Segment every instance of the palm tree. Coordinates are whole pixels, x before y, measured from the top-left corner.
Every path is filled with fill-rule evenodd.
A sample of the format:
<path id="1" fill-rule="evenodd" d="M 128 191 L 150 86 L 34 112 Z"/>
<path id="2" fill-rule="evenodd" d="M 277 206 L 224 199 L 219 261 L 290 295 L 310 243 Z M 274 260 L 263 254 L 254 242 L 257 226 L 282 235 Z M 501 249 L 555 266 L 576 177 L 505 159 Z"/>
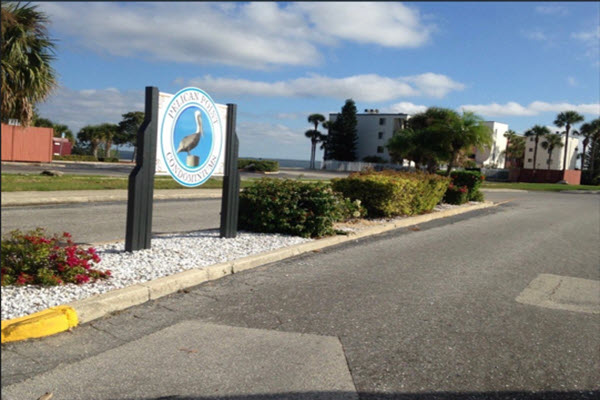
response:
<path id="1" fill-rule="evenodd" d="M 307 119 L 309 123 L 314 124 L 314 129 L 306 131 L 305 134 L 306 137 L 311 139 L 311 150 L 310 169 L 315 169 L 315 161 L 316 147 L 317 143 L 321 142 L 322 134 L 318 130 L 318 124 L 324 122 L 325 118 L 323 115 L 316 113 L 309 115 Z"/>
<path id="2" fill-rule="evenodd" d="M 98 156 L 98 148 L 102 140 L 103 135 L 101 130 L 98 125 L 93 126 L 91 125 L 87 125 L 80 130 L 77 135 L 78 141 L 83 144 L 89 144 L 90 151 L 93 156 L 97 158 Z"/>
<path id="3" fill-rule="evenodd" d="M 535 141 L 533 161 L 533 172 L 535 175 L 537 153 L 539 138 L 547 135 L 551 134 L 550 130 L 547 127 L 539 125 L 535 125 L 535 126 L 525 132 L 524 135 L 526 137 L 535 137 Z"/>
<path id="4" fill-rule="evenodd" d="M 450 113 L 444 121 L 440 121 L 440 124 L 435 128 L 445 135 L 443 139 L 446 146 L 448 154 L 448 164 L 446 176 L 450 176 L 451 171 L 455 164 L 457 156 L 461 150 L 474 148 L 472 147 L 481 148 L 493 145 L 493 140 L 490 128 L 483 124 L 483 119 L 471 112 L 465 111 L 462 116 L 457 114 L 456 116 Z"/>
<path id="5" fill-rule="evenodd" d="M 517 137 L 517 133 L 510 129 L 505 132 L 503 136 L 508 139 L 507 140 L 506 149 L 504 152 L 505 156 L 505 165 L 506 167 L 506 162 L 510 157 L 510 153 L 509 149 L 511 148 L 511 143 L 514 142 L 515 138 Z"/>
<path id="6" fill-rule="evenodd" d="M 104 123 L 98 126 L 98 130 L 100 131 L 100 137 L 104 144 L 104 157 L 107 158 L 111 157 L 110 152 L 113 141 L 118 133 L 118 125 L 109 123 Z"/>
<path id="7" fill-rule="evenodd" d="M 310 139 L 311 139 L 311 156 L 309 169 L 314 169 L 316 168 L 315 164 L 316 146 L 319 143 L 323 141 L 323 135 L 317 130 L 308 130 L 305 132 L 305 136 Z"/>
<path id="8" fill-rule="evenodd" d="M 575 111 L 565 111 L 558 114 L 554 122 L 557 127 L 565 127 L 566 138 L 565 141 L 565 146 L 563 162 L 563 166 L 562 170 L 565 171 L 567 163 L 568 146 L 568 142 L 570 130 L 571 126 L 578 123 L 582 122 L 584 119 L 584 117 Z"/>
<path id="9" fill-rule="evenodd" d="M 586 152 L 587 148 L 594 136 L 600 128 L 600 118 L 595 120 L 581 125 L 579 130 L 579 134 L 584 137 L 582 142 L 583 146 L 583 151 L 581 157 L 581 170 L 584 170 L 585 164 L 585 160 Z"/>
<path id="10" fill-rule="evenodd" d="M 595 172 L 595 161 L 598 155 L 598 147 L 600 144 L 600 118 L 597 118 L 590 122 L 591 127 L 590 129 L 591 131 L 589 143 L 590 145 L 588 165 L 587 171 L 590 178 L 592 178 Z"/>
<path id="11" fill-rule="evenodd" d="M 54 58 L 54 42 L 49 38 L 46 26 L 48 22 L 48 18 L 44 13 L 37 11 L 37 6 L 28 4 L 23 5 L 12 2 L 3 2 L 1 8 L 1 68 L 2 72 L 1 93 L 1 120 L 6 123 L 9 119 L 15 119 L 25 126 L 29 125 L 34 115 L 34 108 L 37 103 L 45 100 L 56 86 L 56 74 L 50 63 Z"/>
<path id="12" fill-rule="evenodd" d="M 547 169 L 550 169 L 551 158 L 554 148 L 559 148 L 563 146 L 562 142 L 562 138 L 560 134 L 548 134 L 544 136 L 545 140 L 541 144 L 542 148 L 546 149 L 548 152 Z"/>

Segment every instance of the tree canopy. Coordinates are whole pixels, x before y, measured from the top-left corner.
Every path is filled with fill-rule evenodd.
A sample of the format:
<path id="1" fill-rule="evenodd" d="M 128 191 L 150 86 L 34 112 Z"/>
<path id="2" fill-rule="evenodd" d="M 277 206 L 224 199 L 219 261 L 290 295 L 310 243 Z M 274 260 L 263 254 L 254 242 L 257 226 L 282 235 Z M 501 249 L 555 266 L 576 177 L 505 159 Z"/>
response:
<path id="1" fill-rule="evenodd" d="M 329 127 L 329 133 L 327 141 L 327 159 L 332 159 L 340 161 L 356 161 L 356 156 L 355 154 L 357 138 L 357 119 L 356 115 L 357 111 L 354 101 L 351 99 L 347 99 L 336 119 Z"/>
<path id="2" fill-rule="evenodd" d="M 448 176 L 456 163 L 459 153 L 476 147 L 491 146 L 492 140 L 490 129 L 484 125 L 481 118 L 470 112 L 465 112 L 461 115 L 452 110 L 438 107 L 430 107 L 424 112 L 416 114 L 408 120 L 405 128 L 395 133 L 387 145 L 393 160 L 398 161 L 404 158 L 414 162 L 418 168 L 425 166 L 431 172 L 435 172 L 440 162 L 444 162 L 448 164 L 447 172 Z"/>
<path id="3" fill-rule="evenodd" d="M 36 5 L 24 4 L 12 2 L 2 2 L 1 9 L 1 64 L 2 76 L 1 91 L 1 108 L 2 122 L 7 122 L 11 119 L 15 119 L 25 126 L 29 126 L 33 118 L 35 105 L 45 99 L 57 85 L 56 80 L 56 73 L 50 64 L 54 59 L 54 43 L 50 38 L 47 31 L 48 17 L 42 12 L 38 11 Z"/>

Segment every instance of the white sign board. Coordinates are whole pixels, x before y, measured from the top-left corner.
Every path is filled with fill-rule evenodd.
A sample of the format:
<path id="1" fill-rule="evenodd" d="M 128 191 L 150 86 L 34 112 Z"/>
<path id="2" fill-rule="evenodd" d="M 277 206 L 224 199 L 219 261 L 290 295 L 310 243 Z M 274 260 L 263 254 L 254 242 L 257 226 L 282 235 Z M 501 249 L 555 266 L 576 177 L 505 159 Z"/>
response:
<path id="1" fill-rule="evenodd" d="M 185 88 L 175 94 L 159 93 L 158 108 L 158 130 L 156 164 L 155 175 L 170 175 L 183 186 L 193 187 L 201 185 L 212 176 L 224 176 L 226 126 L 227 120 L 227 106 L 214 103 L 208 94 L 198 88 Z"/>

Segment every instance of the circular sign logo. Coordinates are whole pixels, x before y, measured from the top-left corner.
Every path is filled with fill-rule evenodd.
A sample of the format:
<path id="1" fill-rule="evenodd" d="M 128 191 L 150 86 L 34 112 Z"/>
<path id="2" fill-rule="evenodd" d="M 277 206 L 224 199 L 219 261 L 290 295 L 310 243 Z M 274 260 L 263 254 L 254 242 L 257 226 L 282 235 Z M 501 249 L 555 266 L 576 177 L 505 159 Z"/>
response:
<path id="1" fill-rule="evenodd" d="M 175 94 L 165 109 L 160 130 L 160 143 L 163 160 L 170 175 L 183 186 L 192 187 L 201 185 L 210 178 L 217 166 L 221 155 L 221 149 L 223 138 L 222 126 L 219 113 L 215 104 L 208 94 L 198 88 L 185 88 Z"/>

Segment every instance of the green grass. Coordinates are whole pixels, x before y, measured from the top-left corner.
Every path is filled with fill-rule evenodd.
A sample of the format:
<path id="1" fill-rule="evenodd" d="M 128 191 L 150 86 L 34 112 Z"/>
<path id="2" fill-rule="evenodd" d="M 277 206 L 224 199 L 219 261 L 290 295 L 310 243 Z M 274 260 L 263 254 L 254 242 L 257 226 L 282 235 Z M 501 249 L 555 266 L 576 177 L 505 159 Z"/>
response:
<path id="1" fill-rule="evenodd" d="M 584 185 L 573 185 L 557 184 L 535 183 L 511 182 L 490 182 L 486 181 L 482 184 L 482 188 L 496 189 L 513 189 L 537 191 L 552 191 L 575 190 L 600 190 L 600 186 Z"/>
<path id="2" fill-rule="evenodd" d="M 36 174 L 1 174 L 1 192 L 29 191 L 50 191 L 73 190 L 93 190 L 124 189 L 128 189 L 128 176 L 120 177 L 89 175 L 72 175 L 66 174 L 62 176 L 48 176 Z M 156 176 L 154 182 L 154 189 L 187 189 L 191 190 L 214 189 L 218 189 L 222 188 L 223 180 L 220 178 L 211 178 L 202 185 L 194 188 L 188 188 L 179 184 L 169 176 Z M 242 189 L 249 186 L 258 178 L 247 178 L 241 180 L 240 185 Z M 300 179 L 301 181 L 312 182 L 318 180 Z"/>
<path id="3" fill-rule="evenodd" d="M 128 177 L 116 177 L 89 175 L 76 175 L 48 176 L 33 174 L 1 174 L 1 192 L 28 191 L 50 191 L 73 190 L 95 190 L 118 189 L 128 189 Z M 156 176 L 154 183 L 154 189 L 187 189 L 191 190 L 212 189 L 222 188 L 223 179 L 217 179 L 211 178 L 204 184 L 195 188 L 187 188 L 179 184 L 168 176 Z M 248 179 L 241 182 L 241 187 L 245 187 L 251 184 L 252 180 Z"/>

